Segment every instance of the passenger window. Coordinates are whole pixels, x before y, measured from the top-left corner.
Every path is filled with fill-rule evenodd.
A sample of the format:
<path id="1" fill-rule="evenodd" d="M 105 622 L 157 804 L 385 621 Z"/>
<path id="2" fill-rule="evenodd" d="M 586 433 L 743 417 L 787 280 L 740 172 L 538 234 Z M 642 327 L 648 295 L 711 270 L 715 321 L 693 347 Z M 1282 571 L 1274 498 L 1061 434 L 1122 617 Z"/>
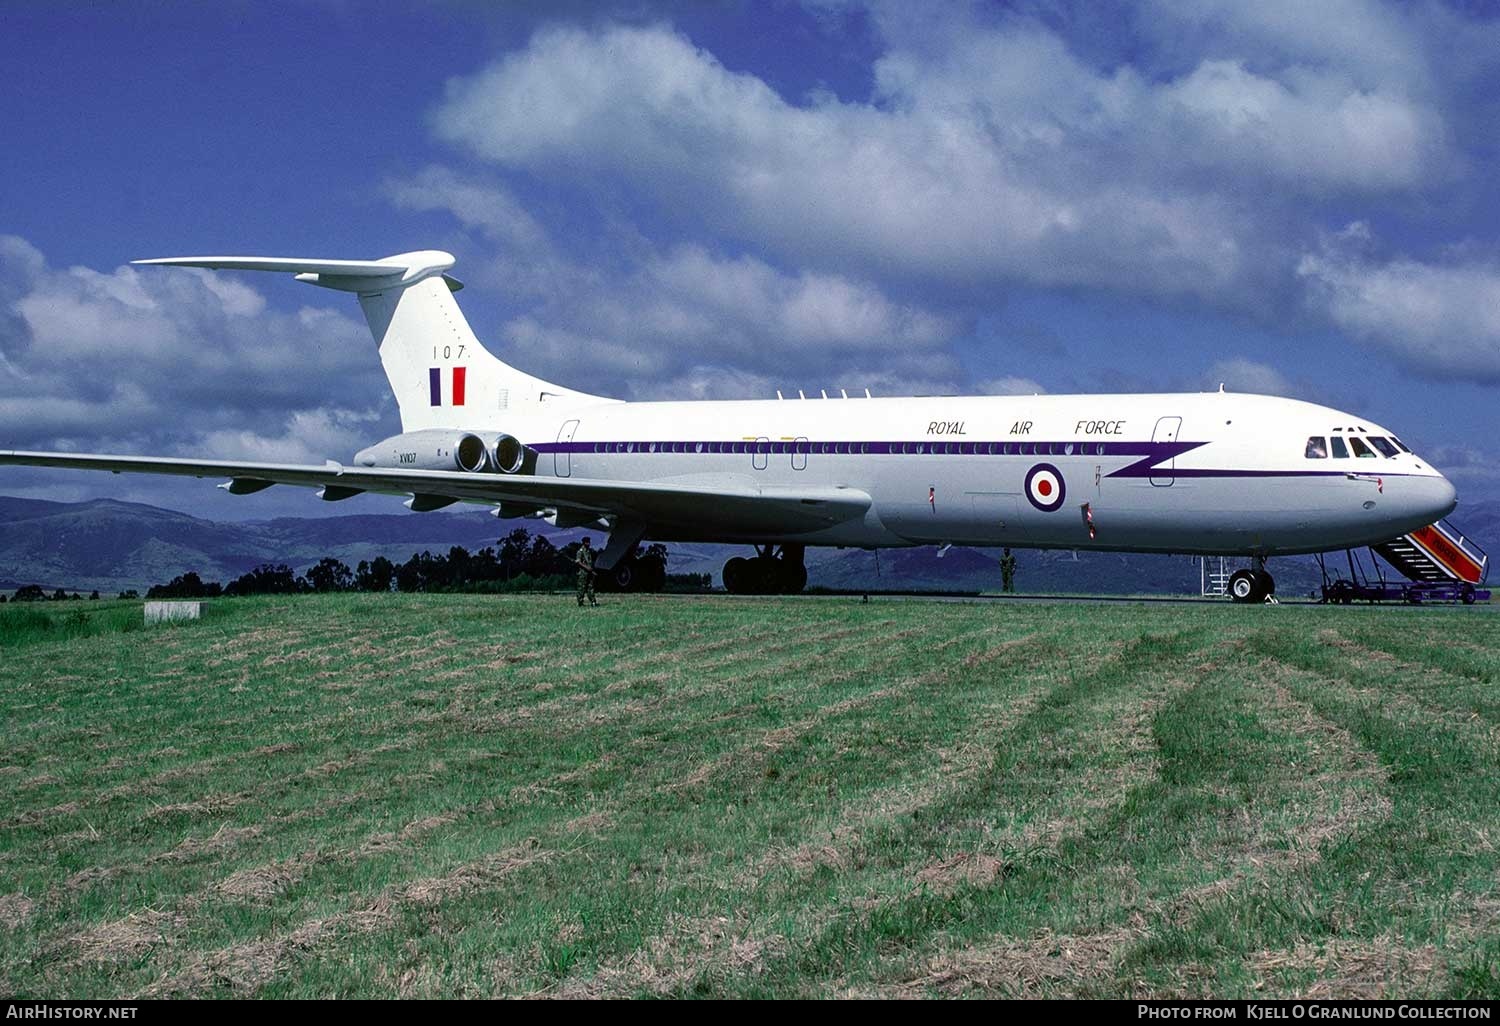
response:
<path id="1" fill-rule="evenodd" d="M 1349 453 L 1343 438 L 1338 436 L 1332 436 L 1331 441 L 1332 452 L 1334 458 L 1344 459 L 1349 457 Z"/>
<path id="2" fill-rule="evenodd" d="M 1369 449 L 1359 437 L 1352 437 L 1348 439 L 1355 456 L 1359 458 L 1377 458 L 1375 453 Z"/>
<path id="3" fill-rule="evenodd" d="M 1397 456 L 1397 450 L 1387 439 L 1381 436 L 1370 436 L 1368 440 L 1372 446 L 1389 459 Z"/>
<path id="4" fill-rule="evenodd" d="M 1311 436 L 1306 443 L 1305 457 L 1311 459 L 1318 459 L 1327 458 L 1327 450 L 1326 441 L 1323 436 Z"/>

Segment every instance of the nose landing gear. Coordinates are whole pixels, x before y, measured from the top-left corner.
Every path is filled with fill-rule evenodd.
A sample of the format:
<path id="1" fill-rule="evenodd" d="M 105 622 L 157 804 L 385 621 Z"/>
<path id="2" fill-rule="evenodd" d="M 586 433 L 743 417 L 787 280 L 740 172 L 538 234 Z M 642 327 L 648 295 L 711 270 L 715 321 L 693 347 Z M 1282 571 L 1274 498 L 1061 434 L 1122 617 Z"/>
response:
<path id="1" fill-rule="evenodd" d="M 797 545 L 772 546 L 757 547 L 757 555 L 753 558 L 736 557 L 727 561 L 722 570 L 722 578 L 725 589 L 732 594 L 798 594 L 806 587 L 807 575 L 804 560 L 805 547 Z"/>

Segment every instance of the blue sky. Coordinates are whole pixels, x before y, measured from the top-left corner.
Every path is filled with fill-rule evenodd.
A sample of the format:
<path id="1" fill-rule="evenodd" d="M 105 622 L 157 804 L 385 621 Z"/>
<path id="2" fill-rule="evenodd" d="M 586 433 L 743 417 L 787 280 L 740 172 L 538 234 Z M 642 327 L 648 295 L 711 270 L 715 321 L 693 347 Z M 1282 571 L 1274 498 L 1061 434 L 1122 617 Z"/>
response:
<path id="1" fill-rule="evenodd" d="M 356 305 L 283 279 L 127 267 L 137 257 L 223 252 L 363 258 L 421 248 L 450 249 L 469 288 L 459 297 L 479 336 L 502 357 L 566 385 L 630 398 L 771 397 L 775 389 L 868 388 L 877 393 L 1243 389 L 1293 395 L 1354 411 L 1398 431 L 1475 498 L 1499 497 L 1500 203 L 1493 171 L 1500 146 L 1500 14 L 1486 4 L 1322 0 L 921 5 L 810 0 L 801 4 L 215 4 L 9 5 L 0 16 L 0 132 L 0 446 L 299 460 L 342 458 L 399 427 Z M 376 497 L 327 506 L 289 488 L 237 500 L 204 483 L 5 470 L 0 491 L 48 498 L 127 497 L 221 519 L 400 508 Z"/>

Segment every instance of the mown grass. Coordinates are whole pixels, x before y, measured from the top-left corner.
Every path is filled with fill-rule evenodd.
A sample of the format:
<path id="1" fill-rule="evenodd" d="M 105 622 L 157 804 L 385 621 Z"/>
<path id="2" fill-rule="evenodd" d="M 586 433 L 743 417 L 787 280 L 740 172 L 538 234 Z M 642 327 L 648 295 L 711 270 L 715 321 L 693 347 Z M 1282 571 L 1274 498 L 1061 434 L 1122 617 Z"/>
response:
<path id="1" fill-rule="evenodd" d="M 19 996 L 947 995 L 1495 996 L 1500 990 L 1500 771 L 1497 767 L 1497 619 L 1487 611 L 913 603 L 610 596 L 599 610 L 577 610 L 569 597 L 390 596 L 220 602 L 204 620 L 143 631 L 105 607 L 86 629 L 1 626 L 0 681 L 7 742 L 0 783 L 0 990 Z"/>
<path id="2" fill-rule="evenodd" d="M 54 602 L 20 603 L 0 605 L 0 651 L 35 643 L 64 641 L 101 634 L 116 634 L 144 627 L 141 602 L 114 600 L 70 600 Z"/>

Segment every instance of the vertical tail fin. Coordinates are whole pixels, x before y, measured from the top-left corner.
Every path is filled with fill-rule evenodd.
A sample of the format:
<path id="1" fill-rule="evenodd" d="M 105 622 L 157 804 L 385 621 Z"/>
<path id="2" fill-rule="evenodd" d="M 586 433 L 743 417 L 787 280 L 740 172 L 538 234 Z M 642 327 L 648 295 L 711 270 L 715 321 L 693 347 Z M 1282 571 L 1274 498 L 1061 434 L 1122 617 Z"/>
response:
<path id="1" fill-rule="evenodd" d="M 300 282 L 357 294 L 400 411 L 403 432 L 438 427 L 469 427 L 502 423 L 507 415 L 535 411 L 543 403 L 563 407 L 609 401 L 604 398 L 570 390 L 517 370 L 494 356 L 480 344 L 451 294 L 463 286 L 445 272 L 455 264 L 452 255 L 438 251 L 416 251 L 372 261 L 358 261 L 224 256 L 169 258 L 135 261 L 143 264 L 292 273 Z"/>

